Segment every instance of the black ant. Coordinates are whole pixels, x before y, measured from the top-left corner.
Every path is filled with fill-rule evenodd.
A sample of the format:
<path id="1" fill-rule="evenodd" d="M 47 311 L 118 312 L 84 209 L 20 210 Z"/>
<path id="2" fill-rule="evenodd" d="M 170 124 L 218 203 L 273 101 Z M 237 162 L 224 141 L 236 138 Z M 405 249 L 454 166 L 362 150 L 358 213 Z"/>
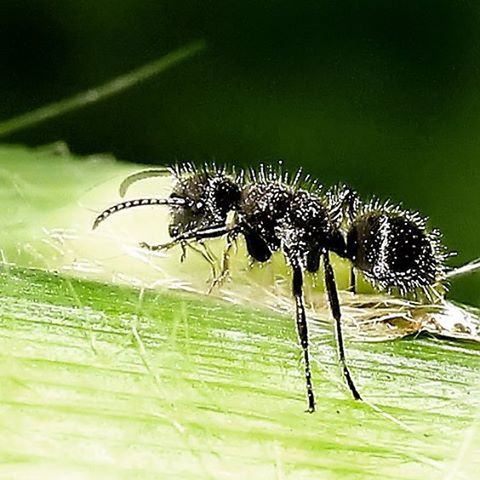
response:
<path id="1" fill-rule="evenodd" d="M 171 170 L 177 180 L 169 197 L 164 199 L 148 198 L 121 202 L 103 211 L 95 220 L 93 229 L 112 214 L 132 207 L 150 205 L 165 205 L 170 207 L 171 219 L 169 230 L 172 241 L 162 245 L 141 245 L 151 250 L 166 249 L 178 244 L 184 246 L 190 242 L 200 242 L 206 239 L 225 236 L 227 240 L 221 277 L 225 275 L 228 265 L 228 251 L 238 234 L 244 237 L 248 253 L 257 262 L 267 262 L 275 251 L 281 251 L 292 270 L 292 291 L 295 302 L 297 330 L 303 353 L 308 404 L 308 413 L 315 410 L 310 364 L 308 335 L 303 291 L 304 271 L 317 273 L 322 259 L 326 290 L 331 311 L 334 320 L 339 359 L 345 380 L 355 400 L 362 400 L 346 362 L 342 332 L 341 313 L 334 273 L 330 260 L 330 251 L 350 260 L 352 265 L 351 288 L 355 292 L 355 270 L 359 270 L 379 290 L 403 294 L 423 292 L 430 298 L 436 294 L 444 281 L 446 273 L 445 261 L 448 255 L 440 241 L 440 234 L 435 230 L 431 232 L 426 229 L 426 220 L 416 213 L 376 200 L 363 204 L 354 191 L 345 186 L 336 187 L 324 194 L 318 184 L 299 172 L 293 179 L 286 173 L 263 167 L 236 175 L 214 166 L 195 167 L 189 163 Z M 149 170 L 127 177 L 122 183 L 120 191 L 122 196 L 131 184 L 141 179 L 164 174 L 163 170 Z"/>

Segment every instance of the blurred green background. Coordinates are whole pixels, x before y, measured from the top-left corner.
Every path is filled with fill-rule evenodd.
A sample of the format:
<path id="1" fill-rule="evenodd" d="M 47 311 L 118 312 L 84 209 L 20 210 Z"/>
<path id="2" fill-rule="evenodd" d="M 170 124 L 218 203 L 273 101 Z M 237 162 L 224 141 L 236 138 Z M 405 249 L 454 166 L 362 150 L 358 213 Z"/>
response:
<path id="1" fill-rule="evenodd" d="M 33 2 L 3 0 L 0 5 L 0 121 L 97 85 L 163 55 L 193 39 L 205 38 L 210 46 L 206 52 L 121 95 L 81 110 L 1 139 L 5 142 L 36 146 L 64 139 L 75 153 L 109 152 L 128 161 L 164 164 L 186 160 L 212 160 L 247 165 L 283 159 L 291 169 L 301 165 L 328 185 L 340 181 L 349 182 L 365 196 L 373 194 L 399 201 L 430 216 L 434 225 L 444 231 L 446 245 L 460 253 L 451 263 L 460 264 L 479 256 L 480 114 L 480 6 L 474 2 L 423 1 L 409 2 L 370 1 L 255 1 L 149 1 L 37 0 Z M 452 288 L 453 298 L 480 306 L 480 274 L 456 281 Z"/>

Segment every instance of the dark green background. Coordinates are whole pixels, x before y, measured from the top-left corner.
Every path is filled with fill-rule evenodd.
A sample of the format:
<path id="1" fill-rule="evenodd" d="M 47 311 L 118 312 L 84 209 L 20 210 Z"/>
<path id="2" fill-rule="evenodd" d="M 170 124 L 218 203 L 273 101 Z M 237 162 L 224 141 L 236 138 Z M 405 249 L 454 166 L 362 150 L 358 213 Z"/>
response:
<path id="1" fill-rule="evenodd" d="M 480 114 L 480 8 L 475 2 L 415 1 L 285 2 L 273 1 L 118 1 L 68 0 L 27 2 L 3 0 L 0 5 L 0 119 L 5 119 L 101 83 L 156 58 L 193 39 L 204 38 L 209 42 L 209 51 L 120 96 L 3 139 L 10 142 L 38 145 L 64 139 L 75 153 L 109 152 L 131 161 L 165 164 L 185 160 L 210 160 L 246 165 L 283 159 L 290 168 L 302 165 L 328 185 L 342 180 L 350 183 L 366 196 L 375 193 L 429 214 L 433 224 L 444 231 L 447 245 L 460 253 L 453 263 L 461 263 L 479 256 Z M 480 305 L 480 275 L 455 282 L 453 297 Z"/>

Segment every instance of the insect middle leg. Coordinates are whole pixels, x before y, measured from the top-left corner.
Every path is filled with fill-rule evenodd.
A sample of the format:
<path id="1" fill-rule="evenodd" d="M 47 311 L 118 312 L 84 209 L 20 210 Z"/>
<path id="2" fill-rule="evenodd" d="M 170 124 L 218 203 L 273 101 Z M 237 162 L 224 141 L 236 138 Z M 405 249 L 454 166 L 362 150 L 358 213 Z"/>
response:
<path id="1" fill-rule="evenodd" d="M 296 305 L 296 322 L 298 335 L 303 352 L 305 371 L 306 388 L 307 392 L 308 407 L 307 412 L 312 413 L 315 411 L 315 400 L 312 383 L 312 379 L 310 363 L 309 350 L 308 331 L 306 319 L 303 290 L 303 272 L 299 262 L 296 259 L 290 262 L 293 269 L 292 289 Z"/>

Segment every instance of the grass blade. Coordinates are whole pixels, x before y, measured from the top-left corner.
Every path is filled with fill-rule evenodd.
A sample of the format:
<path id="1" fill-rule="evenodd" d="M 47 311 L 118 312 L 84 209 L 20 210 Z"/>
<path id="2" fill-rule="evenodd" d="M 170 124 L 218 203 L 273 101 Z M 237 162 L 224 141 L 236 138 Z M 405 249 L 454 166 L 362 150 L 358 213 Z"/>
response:
<path id="1" fill-rule="evenodd" d="M 206 41 L 200 40 L 184 46 L 170 53 L 159 59 L 132 71 L 117 77 L 102 85 L 92 88 L 68 98 L 50 104 L 0 123 L 0 137 L 4 137 L 10 134 L 41 123 L 48 120 L 96 103 L 122 92 L 165 71 L 197 54 L 206 48 Z"/>

